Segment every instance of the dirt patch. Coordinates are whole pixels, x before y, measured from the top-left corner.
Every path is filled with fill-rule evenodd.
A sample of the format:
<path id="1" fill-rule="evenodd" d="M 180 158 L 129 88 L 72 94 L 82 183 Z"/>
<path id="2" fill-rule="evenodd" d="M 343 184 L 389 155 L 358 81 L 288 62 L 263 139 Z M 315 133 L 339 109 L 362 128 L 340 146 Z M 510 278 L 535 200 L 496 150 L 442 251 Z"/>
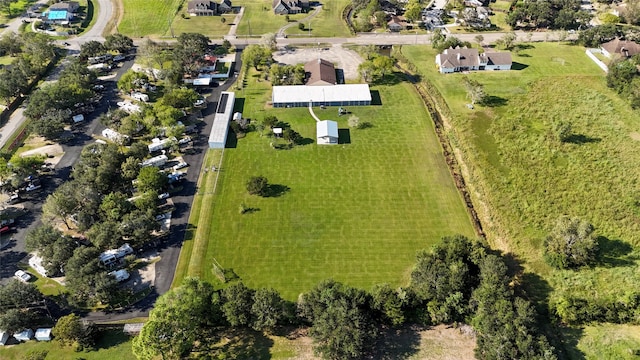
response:
<path id="1" fill-rule="evenodd" d="M 631 138 L 632 139 L 636 141 L 640 141 L 640 133 L 636 132 L 632 132 L 629 134 Z"/>
<path id="2" fill-rule="evenodd" d="M 146 265 L 144 265 L 131 272 L 129 281 L 127 281 L 126 286 L 132 289 L 136 292 L 142 291 L 150 287 L 154 286 L 155 282 L 155 264 L 159 259 L 158 254 L 154 254 L 138 259 Z"/>
<path id="3" fill-rule="evenodd" d="M 54 166 L 59 162 L 64 154 L 63 148 L 58 144 L 53 144 L 51 145 L 47 145 L 30 150 L 21 153 L 20 156 L 25 157 L 37 155 L 42 155 L 47 157 L 46 162 Z"/>
<path id="4" fill-rule="evenodd" d="M 402 328 L 390 330 L 380 334 L 375 353 L 370 357 L 374 359 L 445 360 L 469 360 L 474 359 L 475 337 L 467 331 L 468 327 L 455 328 L 444 325 L 439 325 L 427 329 L 415 326 L 406 326 Z M 288 336 L 287 338 L 279 337 L 274 339 L 278 349 L 284 353 L 294 353 L 296 354 L 287 359 L 304 360 L 322 359 L 313 354 L 313 340 L 307 336 Z"/>
<path id="5" fill-rule="evenodd" d="M 305 63 L 320 58 L 327 60 L 335 64 L 336 69 L 342 69 L 346 80 L 353 80 L 359 78 L 358 67 L 364 60 L 355 51 L 342 48 L 341 44 L 337 44 L 329 48 L 325 47 L 321 48 L 297 48 L 287 51 L 283 50 L 275 52 L 273 58 L 280 63 L 291 65 L 296 64 Z"/>

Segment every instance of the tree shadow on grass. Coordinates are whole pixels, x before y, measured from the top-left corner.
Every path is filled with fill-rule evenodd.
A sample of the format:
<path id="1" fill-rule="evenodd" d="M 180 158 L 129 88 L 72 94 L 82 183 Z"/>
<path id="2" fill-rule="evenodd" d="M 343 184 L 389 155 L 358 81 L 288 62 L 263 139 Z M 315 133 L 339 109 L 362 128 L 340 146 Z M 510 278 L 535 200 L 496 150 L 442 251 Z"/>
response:
<path id="1" fill-rule="evenodd" d="M 598 251 L 596 255 L 596 266 L 609 267 L 630 266 L 634 264 L 635 257 L 629 255 L 633 249 L 631 245 L 621 240 L 612 240 L 600 235 L 597 239 L 598 247 Z"/>
<path id="2" fill-rule="evenodd" d="M 560 327 L 556 337 L 559 343 L 554 344 L 560 353 L 561 357 L 565 359 L 580 360 L 585 360 L 586 358 L 584 353 L 577 347 L 579 340 L 583 337 L 584 333 L 583 328 L 571 327 Z"/>
<path id="3" fill-rule="evenodd" d="M 601 141 L 601 138 L 596 138 L 590 137 L 586 135 L 580 134 L 572 134 L 563 142 L 570 143 L 580 145 L 590 143 L 596 143 Z"/>
<path id="4" fill-rule="evenodd" d="M 309 145 L 314 143 L 314 140 L 311 138 L 301 138 L 297 140 L 296 139 L 295 144 L 298 145 L 303 146 L 305 145 Z"/>
<path id="5" fill-rule="evenodd" d="M 126 342 L 130 340 L 130 337 L 126 334 L 119 330 L 109 329 L 111 330 L 106 330 L 100 331 L 99 337 L 97 343 L 96 341 L 95 350 L 108 349 L 116 346 Z"/>
<path id="6" fill-rule="evenodd" d="M 373 357 L 376 359 L 386 360 L 405 359 L 410 357 L 418 353 L 420 349 L 420 332 L 422 329 L 416 326 L 406 326 L 399 329 L 389 329 L 383 330 L 377 341 L 373 347 Z"/>
<path id="7" fill-rule="evenodd" d="M 269 184 L 266 189 L 264 197 L 279 197 L 291 190 L 288 186 L 280 184 Z"/>
<path id="8" fill-rule="evenodd" d="M 498 107 L 506 105 L 508 103 L 508 99 L 496 96 L 490 95 L 483 100 L 483 105 L 489 107 Z"/>

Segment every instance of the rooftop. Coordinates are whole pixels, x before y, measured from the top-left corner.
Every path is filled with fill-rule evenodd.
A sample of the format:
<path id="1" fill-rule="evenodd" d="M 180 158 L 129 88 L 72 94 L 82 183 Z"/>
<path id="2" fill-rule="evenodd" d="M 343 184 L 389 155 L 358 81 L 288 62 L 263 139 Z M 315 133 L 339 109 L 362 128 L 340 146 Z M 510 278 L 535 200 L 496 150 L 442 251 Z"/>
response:
<path id="1" fill-rule="evenodd" d="M 321 85 L 332 85 L 337 83 L 336 78 L 336 74 L 334 64 L 326 60 L 318 58 L 319 59 L 308 62 L 304 65 L 305 73 L 309 74 L 307 80 L 306 85 L 313 85 L 317 83 Z"/>
<path id="2" fill-rule="evenodd" d="M 292 85 L 294 86 L 274 86 L 272 96 L 273 103 L 291 103 L 295 102 L 299 103 L 312 101 L 317 102 L 363 101 L 371 101 L 371 95 L 368 84 L 342 84 L 338 85 L 318 86 Z"/>

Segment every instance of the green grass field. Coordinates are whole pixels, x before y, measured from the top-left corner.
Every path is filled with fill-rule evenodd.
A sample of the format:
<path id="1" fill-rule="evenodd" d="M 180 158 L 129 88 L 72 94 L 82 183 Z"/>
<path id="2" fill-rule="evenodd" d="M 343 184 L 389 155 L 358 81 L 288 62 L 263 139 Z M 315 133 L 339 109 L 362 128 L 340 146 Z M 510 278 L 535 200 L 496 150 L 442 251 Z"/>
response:
<path id="1" fill-rule="evenodd" d="M 134 360 L 136 359 L 131 350 L 131 345 L 130 338 L 121 331 L 106 331 L 96 346 L 98 350 L 86 352 L 77 352 L 70 346 L 62 346 L 57 342 L 43 342 L 31 341 L 14 346 L 4 347 L 0 347 L 0 358 L 4 360 L 25 360 L 30 351 L 48 351 L 47 359 L 74 359 L 97 360 L 111 360 L 115 359 L 122 360 Z"/>
<path id="2" fill-rule="evenodd" d="M 458 233 L 474 236 L 469 218 L 446 165 L 430 119 L 419 98 L 408 83 L 373 88 L 380 93 L 382 106 L 351 107 L 353 114 L 373 124 L 372 129 L 350 130 L 351 143 L 337 146 L 303 145 L 290 150 L 275 150 L 270 147 L 271 138 L 253 133 L 238 141 L 236 148 L 226 148 L 215 195 L 211 188 L 218 173 L 203 173 L 190 220 L 192 229 L 182 252 L 174 286 L 186 273 L 216 282 L 211 263 L 215 258 L 228 272 L 232 271 L 251 287 L 274 287 L 288 300 L 295 300 L 299 293 L 307 290 L 320 281 L 330 277 L 367 290 L 377 283 L 405 284 L 417 251 L 431 246 L 443 236 Z M 249 87 L 236 95 L 244 100 L 243 115 L 256 121 L 271 113 L 307 138 L 315 138 L 315 123 L 306 108 L 265 110 L 264 105 L 269 96 L 269 85 L 249 76 Z M 244 184 L 253 175 L 265 175 L 270 183 L 290 188 L 279 197 L 262 198 L 248 195 Z M 346 118 L 337 118 L 337 109 L 318 110 L 319 117 L 338 120 L 340 129 L 347 129 Z M 241 215 L 238 210 L 242 202 L 257 211 Z M 215 163 L 216 152 L 209 152 L 207 166 Z"/>
<path id="3" fill-rule="evenodd" d="M 192 16 L 184 19 L 181 14 L 186 14 L 186 9 L 182 9 L 174 18 L 171 27 L 163 35 L 168 38 L 172 35 L 177 36 L 183 33 L 196 32 L 212 38 L 218 38 L 228 34 L 229 29 L 235 18 L 236 14 L 227 14 L 220 16 Z M 224 23 L 220 20 L 223 18 L 226 19 Z"/>
<path id="4" fill-rule="evenodd" d="M 139 37 L 151 35 L 161 35 L 166 34 L 169 30 L 169 26 L 177 13 L 180 6 L 186 7 L 186 2 L 182 0 L 163 0 L 155 1 L 133 0 L 122 0 L 123 6 L 124 7 L 122 20 L 117 27 L 118 32 L 133 37 Z M 198 32 L 197 27 L 191 31 Z"/>
<path id="5" fill-rule="evenodd" d="M 266 33 L 276 33 L 278 29 L 287 24 L 284 16 L 274 14 L 271 8 L 271 4 L 260 0 L 238 0 L 237 5 L 245 7 L 245 11 L 237 31 L 238 35 L 258 35 Z M 343 9 L 350 2 L 347 0 L 333 0 L 328 2 L 323 2 L 322 9 L 311 21 L 311 35 L 316 37 L 345 36 L 350 36 L 349 30 L 341 17 Z M 301 31 L 296 24 L 288 29 L 285 33 L 293 35 L 307 35 L 309 32 L 309 23 L 305 21 L 305 30 Z M 303 19 L 310 14 L 293 14 L 289 16 L 291 22 Z"/>
<path id="6" fill-rule="evenodd" d="M 467 180 L 476 193 L 480 193 L 483 203 L 484 225 L 494 246 L 513 252 L 525 262 L 525 268 L 543 277 L 532 290 L 540 297 L 552 301 L 563 293 L 593 298 L 616 298 L 629 289 L 636 289 L 640 283 L 640 266 L 637 255 L 640 242 L 639 194 L 636 189 L 640 176 L 639 161 L 640 121 L 629 105 L 606 86 L 604 73 L 586 57 L 582 47 L 543 43 L 536 43 L 514 56 L 516 72 L 477 72 L 467 75 L 483 84 L 495 105 L 468 110 L 465 105 L 469 101 L 461 81 L 462 74 L 440 75 L 433 65 L 434 50 L 421 47 L 404 47 L 403 52 L 442 93 L 451 111 L 452 136 L 464 155 L 470 173 Z M 594 224 L 598 235 L 606 238 L 600 243 L 603 250 L 598 266 L 577 271 L 553 271 L 542 260 L 542 241 L 560 215 L 564 214 L 581 217 Z M 569 143 L 560 143 L 551 136 L 553 123 L 560 120 L 572 123 L 574 135 Z M 598 356 L 596 351 L 588 356 Z"/>
<path id="7" fill-rule="evenodd" d="M 318 37 L 347 37 L 351 36 L 350 32 L 342 18 L 342 10 L 351 2 L 347 0 L 335 0 L 333 1 L 323 2 L 322 9 L 319 14 L 312 19 L 310 24 L 311 32 L 311 36 Z M 300 30 L 297 25 L 287 29 L 286 33 L 290 35 L 299 35 L 303 36 L 309 34 L 309 23 L 305 22 L 305 30 Z"/>

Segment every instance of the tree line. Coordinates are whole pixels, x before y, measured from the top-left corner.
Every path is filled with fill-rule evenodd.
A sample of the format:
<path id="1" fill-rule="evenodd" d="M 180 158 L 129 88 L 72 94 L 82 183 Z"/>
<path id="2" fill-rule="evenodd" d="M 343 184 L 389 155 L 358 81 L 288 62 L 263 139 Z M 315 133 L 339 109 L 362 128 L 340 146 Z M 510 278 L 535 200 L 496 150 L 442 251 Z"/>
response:
<path id="1" fill-rule="evenodd" d="M 38 75 L 42 75 L 48 65 L 56 55 L 55 47 L 49 37 L 43 34 L 27 32 L 19 35 L 9 31 L 0 38 L 0 56 L 8 55 L 14 58 L 11 64 L 0 69 L 0 97 L 7 106 L 14 99 L 24 94 L 27 90 L 30 82 Z"/>
<path id="2" fill-rule="evenodd" d="M 501 256 L 488 248 L 484 243 L 461 236 L 446 237 L 429 251 L 419 251 L 408 287 L 394 288 L 387 284 L 377 285 L 369 292 L 331 280 L 323 281 L 307 292 L 302 294 L 295 303 L 283 300 L 274 289 L 250 289 L 238 281 L 220 290 L 198 279 L 188 278 L 181 287 L 172 290 L 159 298 L 140 334 L 133 342 L 134 354 L 141 360 L 160 356 L 164 359 L 178 359 L 207 350 L 209 354 L 224 353 L 225 349 L 214 346 L 229 329 L 250 329 L 272 333 L 280 326 L 307 326 L 316 352 L 326 359 L 357 359 L 371 356 L 374 342 L 383 329 L 414 323 L 426 325 L 467 323 L 472 325 L 477 335 L 476 357 L 480 359 L 556 359 L 555 350 L 538 328 L 536 310 L 529 301 L 515 295 L 512 283 L 513 278 Z"/>

